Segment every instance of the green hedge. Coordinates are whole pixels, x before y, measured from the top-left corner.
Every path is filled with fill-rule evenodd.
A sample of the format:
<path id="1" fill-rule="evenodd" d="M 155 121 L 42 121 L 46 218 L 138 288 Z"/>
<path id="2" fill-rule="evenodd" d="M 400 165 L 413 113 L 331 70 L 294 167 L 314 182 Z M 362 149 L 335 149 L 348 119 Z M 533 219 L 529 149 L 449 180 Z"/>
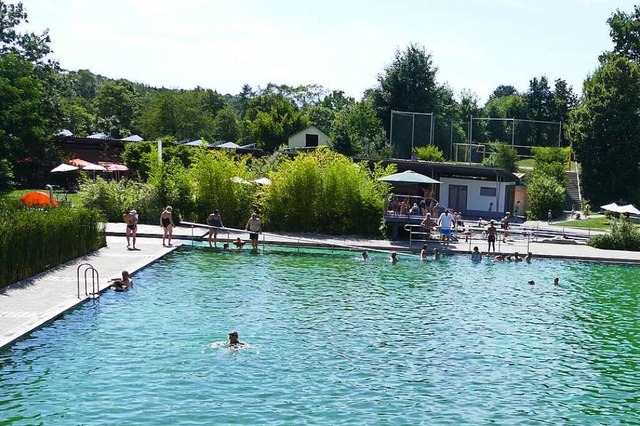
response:
<path id="1" fill-rule="evenodd" d="M 588 245 L 596 248 L 612 250 L 640 251 L 640 233 L 634 224 L 625 219 L 612 219 L 611 229 L 610 233 L 598 235 L 593 237 L 588 240 Z"/>
<path id="2" fill-rule="evenodd" d="M 106 244 L 100 216 L 97 211 L 84 208 L 63 207 L 48 209 L 27 208 L 12 202 L 2 201 L 0 207 L 0 288 L 29 277 L 96 250 Z"/>

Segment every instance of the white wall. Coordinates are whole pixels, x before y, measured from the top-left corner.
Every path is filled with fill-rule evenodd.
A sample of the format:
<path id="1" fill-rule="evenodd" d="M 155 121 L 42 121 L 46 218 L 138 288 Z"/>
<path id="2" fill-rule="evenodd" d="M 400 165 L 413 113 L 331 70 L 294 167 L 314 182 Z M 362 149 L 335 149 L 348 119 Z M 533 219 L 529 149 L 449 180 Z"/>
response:
<path id="1" fill-rule="evenodd" d="M 439 201 L 441 205 L 447 207 L 449 202 L 449 185 L 462 185 L 467 186 L 467 210 L 484 212 L 488 211 L 490 203 L 493 202 L 493 212 L 505 212 L 504 205 L 506 191 L 506 187 L 515 185 L 515 182 L 504 182 L 500 183 L 495 181 L 470 179 L 450 178 L 443 177 L 439 179 L 442 183 L 440 186 L 440 197 Z M 480 187 L 496 188 L 496 196 L 484 196 L 480 195 Z"/>
<path id="2" fill-rule="evenodd" d="M 312 126 L 288 138 L 288 145 L 290 149 L 297 148 L 302 148 L 306 146 L 306 134 L 318 135 L 318 146 L 328 146 L 329 142 L 328 136 L 314 126 Z"/>

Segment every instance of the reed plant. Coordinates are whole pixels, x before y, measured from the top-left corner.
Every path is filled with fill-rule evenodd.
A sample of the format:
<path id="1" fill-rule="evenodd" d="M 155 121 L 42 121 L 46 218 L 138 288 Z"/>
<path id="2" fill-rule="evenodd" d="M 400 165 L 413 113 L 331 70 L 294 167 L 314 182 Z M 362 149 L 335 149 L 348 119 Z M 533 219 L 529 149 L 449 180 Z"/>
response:
<path id="1" fill-rule="evenodd" d="M 0 211 L 0 288 L 29 277 L 96 250 L 105 245 L 104 229 L 100 215 L 95 209 L 65 207 L 41 209 L 24 207 L 14 203 L 3 202 Z"/>
<path id="2" fill-rule="evenodd" d="M 376 165 L 372 171 L 363 163 L 356 164 L 349 158 L 328 150 L 320 149 L 310 154 L 302 154 L 290 160 L 283 161 L 277 170 L 271 174 L 272 184 L 265 189 L 265 193 L 261 200 L 261 206 L 265 223 L 270 229 L 277 230 L 334 234 L 380 235 L 381 221 L 384 211 L 384 198 L 389 188 L 387 184 L 377 181 L 378 177 L 391 173 L 395 170 L 393 166 L 386 168 Z"/>

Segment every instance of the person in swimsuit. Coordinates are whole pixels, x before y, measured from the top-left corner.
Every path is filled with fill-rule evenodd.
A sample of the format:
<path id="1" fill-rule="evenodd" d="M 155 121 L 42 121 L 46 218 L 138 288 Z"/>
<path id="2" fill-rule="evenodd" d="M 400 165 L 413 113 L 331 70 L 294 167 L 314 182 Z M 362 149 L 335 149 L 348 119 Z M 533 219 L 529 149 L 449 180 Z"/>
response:
<path id="1" fill-rule="evenodd" d="M 258 250 L 258 244 L 259 232 L 261 232 L 261 222 L 256 213 L 252 213 L 251 217 L 247 223 L 245 229 L 250 232 L 250 238 L 253 250 Z"/>
<path id="2" fill-rule="evenodd" d="M 399 260 L 396 252 L 392 252 L 389 259 L 387 260 L 393 264 L 395 264 L 399 262 Z"/>
<path id="3" fill-rule="evenodd" d="M 208 241 L 211 248 L 212 244 L 211 242 L 213 237 L 214 244 L 217 248 L 217 236 L 218 228 L 224 228 L 219 210 L 215 209 L 206 219 L 206 223 L 211 227 L 209 231 L 209 237 Z"/>
<path id="4" fill-rule="evenodd" d="M 480 262 L 482 259 L 482 255 L 480 252 L 478 247 L 476 246 L 475 246 L 471 255 L 471 260 L 474 262 Z"/>
<path id="5" fill-rule="evenodd" d="M 237 331 L 233 331 L 228 334 L 229 338 L 228 345 L 231 347 L 243 346 L 246 344 L 243 342 L 239 341 L 239 335 Z"/>
<path id="6" fill-rule="evenodd" d="M 126 224 L 126 230 L 127 248 L 129 249 L 136 250 L 135 244 L 136 244 L 137 225 L 139 217 L 136 210 L 131 210 L 123 213 L 123 219 Z M 131 249 L 131 243 L 130 239 L 132 239 L 133 245 Z"/>
<path id="7" fill-rule="evenodd" d="M 167 247 L 171 247 L 172 232 L 174 227 L 174 224 L 172 220 L 172 207 L 168 205 L 162 213 L 160 219 L 160 224 L 163 229 L 163 248 L 165 245 L 165 240 L 168 239 L 167 243 Z"/>
<path id="8" fill-rule="evenodd" d="M 238 250 L 242 250 L 242 249 L 245 244 L 245 242 L 239 237 L 237 237 L 236 240 L 233 241 L 233 243 Z"/>
<path id="9" fill-rule="evenodd" d="M 497 230 L 494 224 L 494 220 L 491 220 L 490 223 L 487 233 L 488 249 L 487 253 L 488 255 L 491 251 L 492 246 L 493 248 L 494 255 L 496 251 L 495 246 L 495 245 Z"/>
<path id="10" fill-rule="evenodd" d="M 111 284 L 111 288 L 112 288 L 116 291 L 121 292 L 126 291 L 133 285 L 133 281 L 134 280 L 130 279 L 128 271 L 124 270 L 126 271 L 122 271 L 122 278 L 114 279 L 110 280 Z"/>

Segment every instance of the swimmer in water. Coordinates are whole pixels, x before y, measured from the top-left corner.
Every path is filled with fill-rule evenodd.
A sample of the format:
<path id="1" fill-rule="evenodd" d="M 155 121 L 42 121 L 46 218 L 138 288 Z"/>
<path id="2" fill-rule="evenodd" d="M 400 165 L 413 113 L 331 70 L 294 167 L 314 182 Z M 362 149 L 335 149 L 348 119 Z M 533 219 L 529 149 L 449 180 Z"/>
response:
<path id="1" fill-rule="evenodd" d="M 427 258 L 428 254 L 428 245 L 426 244 L 424 244 L 422 249 L 420 253 L 420 260 L 424 260 Z"/>
<path id="2" fill-rule="evenodd" d="M 361 255 L 362 261 L 367 261 L 369 258 L 368 252 L 367 251 L 363 251 Z"/>
<path id="3" fill-rule="evenodd" d="M 228 343 L 230 347 L 242 346 L 246 345 L 244 344 L 246 343 L 239 341 L 239 335 L 237 331 L 233 331 L 229 333 L 229 339 Z"/>
<path id="4" fill-rule="evenodd" d="M 112 284 L 111 283 L 111 287 L 116 291 L 120 292 L 127 291 L 133 284 L 133 280 L 129 277 L 129 273 L 125 270 L 126 271 L 122 271 L 122 278 L 114 279 L 110 280 Z"/>
<path id="5" fill-rule="evenodd" d="M 555 286 L 560 286 L 559 279 L 560 278 L 556 277 L 553 282 Z"/>
<path id="6" fill-rule="evenodd" d="M 439 261 L 441 257 L 441 253 L 440 253 L 439 249 L 435 248 L 434 251 L 434 259 L 435 261 Z"/>
<path id="7" fill-rule="evenodd" d="M 479 247 L 475 246 L 471 255 L 471 260 L 474 262 L 480 262 L 482 259 L 482 255 L 479 251 Z"/>
<path id="8" fill-rule="evenodd" d="M 399 260 L 396 252 L 392 252 L 390 257 L 389 260 L 392 264 L 395 264 L 399 262 Z"/>

